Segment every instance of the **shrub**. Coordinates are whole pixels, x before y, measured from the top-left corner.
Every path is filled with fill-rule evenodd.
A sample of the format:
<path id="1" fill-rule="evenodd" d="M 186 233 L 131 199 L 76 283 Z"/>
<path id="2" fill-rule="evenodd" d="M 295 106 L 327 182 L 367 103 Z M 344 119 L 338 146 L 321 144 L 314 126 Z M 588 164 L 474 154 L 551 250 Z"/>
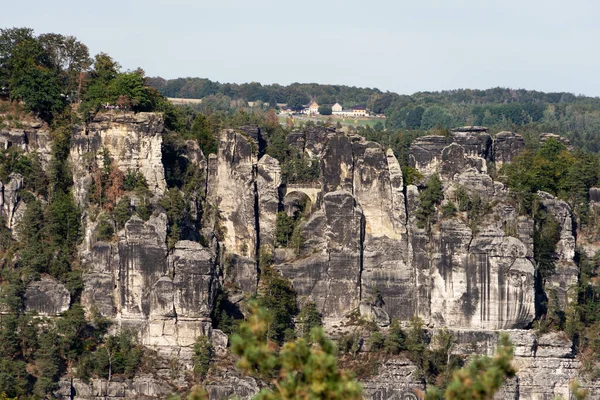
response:
<path id="1" fill-rule="evenodd" d="M 276 227 L 275 236 L 277 245 L 283 247 L 287 247 L 290 240 L 294 231 L 295 223 L 294 219 L 288 216 L 287 213 L 282 211 L 277 213 L 276 218 Z"/>
<path id="2" fill-rule="evenodd" d="M 389 330 L 388 334 L 384 341 L 383 345 L 386 353 L 391 354 L 398 354 L 402 351 L 406 349 L 405 340 L 406 342 L 406 337 L 400 325 L 400 323 L 397 319 L 393 319 L 391 324 Z"/>
<path id="3" fill-rule="evenodd" d="M 208 372 L 212 359 L 214 355 L 214 348 L 210 340 L 207 336 L 198 337 L 194 346 L 194 357 L 193 355 L 194 373 L 200 378 L 204 378 Z"/>
<path id="4" fill-rule="evenodd" d="M 269 338 L 278 343 L 283 343 L 284 339 L 294 333 L 285 331 L 294 327 L 294 317 L 298 314 L 298 310 L 296 302 L 296 294 L 289 280 L 283 277 L 277 272 L 266 266 L 261 272 L 261 293 L 258 300 L 260 306 L 269 310 L 272 314 L 273 320 L 267 332 Z"/>
<path id="5" fill-rule="evenodd" d="M 101 218 L 96 228 L 97 239 L 103 241 L 108 241 L 112 239 L 114 235 L 114 231 L 113 224 L 105 218 Z"/>
<path id="6" fill-rule="evenodd" d="M 445 218 L 449 218 L 454 217 L 457 211 L 456 205 L 453 202 L 449 201 L 442 206 L 442 216 Z"/>
<path id="7" fill-rule="evenodd" d="M 428 179 L 426 188 L 420 193 L 419 200 L 419 205 L 416 211 L 417 225 L 420 228 L 424 228 L 429 229 L 430 225 L 435 222 L 436 206 L 440 204 L 444 197 L 441 182 L 437 175 L 433 175 Z"/>
<path id="8" fill-rule="evenodd" d="M 301 336 L 308 340 L 309 339 L 312 328 L 318 327 L 322 327 L 322 316 L 317 309 L 315 302 L 310 302 L 305 305 L 298 316 L 298 323 L 300 330 L 300 336 Z"/>
<path id="9" fill-rule="evenodd" d="M 373 331 L 367 343 L 371 351 L 378 351 L 384 348 L 385 343 L 386 339 L 385 336 L 378 331 Z"/>

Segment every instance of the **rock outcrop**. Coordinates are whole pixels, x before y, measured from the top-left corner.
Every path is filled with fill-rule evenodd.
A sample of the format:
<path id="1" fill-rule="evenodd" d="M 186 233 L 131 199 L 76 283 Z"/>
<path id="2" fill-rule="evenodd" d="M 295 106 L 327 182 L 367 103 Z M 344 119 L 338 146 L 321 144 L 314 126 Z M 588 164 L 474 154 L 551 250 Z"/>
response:
<path id="1" fill-rule="evenodd" d="M 27 287 L 25 293 L 25 307 L 26 311 L 32 311 L 44 316 L 56 316 L 69 309 L 71 298 L 69 291 L 64 285 L 52 277 L 44 275 L 39 280 L 31 282 Z"/>
<path id="2" fill-rule="evenodd" d="M 428 136 L 417 139 L 410 148 L 414 167 L 425 176 L 440 174 L 446 199 L 455 201 L 456 192 L 461 187 L 471 195 L 484 197 L 494 204 L 492 210 L 477 223 L 477 233 L 466 223 L 467 215 L 462 213 L 452 218 L 444 217 L 438 210 L 435 225 L 431 231 L 420 228 L 414 218 L 418 205 L 418 188 L 413 186 L 404 189 L 402 172 L 393 154 L 360 137 L 329 132 L 319 137 L 326 142 L 320 146 L 323 156 L 321 180 L 322 192 L 314 197 L 323 199 L 321 206 L 303 224 L 303 235 L 307 240 L 297 261 L 281 251 L 276 259 L 280 271 L 289 278 L 300 295 L 310 297 L 320 305 L 325 317 L 337 318 L 350 312 L 349 306 L 356 307 L 357 301 L 367 304 L 381 298 L 383 311 L 391 317 L 406 320 L 416 314 L 433 325 L 470 329 L 498 329 L 527 327 L 535 317 L 534 272 L 530 220 L 520 220 L 507 190 L 487 174 L 487 163 L 493 160 L 495 149 L 502 149 L 502 159 L 508 161 L 514 156 L 522 139 L 517 135 L 503 134 L 499 146 L 495 147 L 491 136 L 482 127 L 466 127 L 451 132 L 448 137 Z M 325 299 L 335 298 L 336 285 L 354 280 L 361 283 L 358 297 L 341 308 L 327 308 Z M 330 219 L 332 192 L 349 204 L 354 203 L 353 210 L 342 207 L 345 225 Z M 323 274 L 335 259 L 331 250 L 341 246 L 346 259 L 343 274 Z M 308 138 L 291 133 L 287 142 L 300 146 L 306 146 Z M 284 198 L 284 209 L 293 209 L 294 201 Z M 357 228 L 357 211 L 365 222 L 362 230 Z M 343 232 L 343 237 L 320 234 L 329 231 Z M 374 316 L 373 309 L 363 306 L 364 312 Z M 355 293 L 346 285 L 346 296 Z M 514 227 L 505 225 L 512 219 L 515 223 Z M 355 263 L 354 252 L 359 262 Z"/>
<path id="3" fill-rule="evenodd" d="M 87 197 L 92 180 L 92 171 L 95 166 L 103 167 L 103 154 L 106 150 L 123 175 L 129 171 L 142 173 L 151 192 L 159 197 L 165 192 L 166 186 L 164 168 L 162 161 L 162 134 L 164 130 L 164 120 L 162 114 L 153 113 L 108 112 L 97 114 L 93 121 L 84 127 L 76 129 L 71 140 L 70 162 L 73 170 L 75 197 L 80 205 L 86 204 Z"/>
<path id="4" fill-rule="evenodd" d="M 195 143 L 187 143 L 184 158 L 204 173 L 193 200 L 200 204 L 191 208 L 200 227 L 194 240 L 167 241 L 170 227 L 165 210 L 157 204 L 167 189 L 162 154 L 164 122 L 160 113 L 99 113 L 91 123 L 74 129 L 69 157 L 74 176 L 74 195 L 84 210 L 84 239 L 79 248 L 83 277 L 82 306 L 114 321 L 113 329 L 131 329 L 137 332 L 141 343 L 179 361 L 181 385 L 192 356 L 192 347 L 198 336 L 212 334 L 221 358 L 227 359 L 226 336 L 210 326 L 217 291 L 225 286 L 236 301 L 255 295 L 260 276 L 259 263 L 263 254 L 272 253 L 274 268 L 290 280 L 301 304 L 313 300 L 329 328 L 351 316 L 374 321 L 384 328 L 395 318 L 405 323 L 415 316 L 422 318 L 430 331 L 448 327 L 458 339 L 453 352 L 461 355 L 492 354 L 500 332 L 507 332 L 515 344 L 516 364 L 520 369 L 516 379 L 504 387 L 501 398 L 539 399 L 567 393 L 568 382 L 574 378 L 589 384 L 580 373 L 571 342 L 556 334 L 540 336 L 529 329 L 536 315 L 536 278 L 533 246 L 534 220 L 520 214 L 510 191 L 494 178 L 492 171 L 513 160 L 525 146 L 522 136 L 504 131 L 492 137 L 483 126 L 454 129 L 445 136 L 423 136 L 412 142 L 409 164 L 424 177 L 406 186 L 401 168 L 393 152 L 356 135 L 340 133 L 333 128 L 313 127 L 287 135 L 287 143 L 313 162 L 319 162 L 320 174 L 312 183 L 282 183 L 282 164 L 264 152 L 267 139 L 256 125 L 220 131 L 218 154 L 205 157 Z M 105 150 L 121 173 L 141 172 L 148 184 L 155 211 L 146 221 L 135 215 L 109 240 L 99 241 L 95 232 L 98 219 L 87 207 L 94 169 L 102 165 Z M 568 304 L 567 289 L 577 282 L 574 223 L 569 205 L 544 192 L 539 194 L 545 208 L 561 226 L 556 255 L 556 273 L 547 279 L 543 291 L 555 293 L 560 309 Z M 60 396 L 70 398 L 162 398 L 169 394 L 168 379 L 140 375 L 132 380 L 61 381 Z M 364 381 L 365 395 L 378 400 L 422 388 L 413 363 L 400 357 L 388 359 L 378 375 Z M 27 286 L 25 308 L 51 317 L 68 309 L 71 299 L 67 288 L 44 275 Z M 42 126 L 0 133 L 0 143 L 40 153 L 44 165 L 48 165 L 50 144 Z M 246 399 L 258 391 L 258 383 L 224 367 L 220 379 L 207 385 L 212 399 L 236 395 Z M 24 182 L 16 173 L 1 185 L 0 206 L 10 228 L 14 228 L 24 207 L 19 194 Z M 443 200 L 434 208 L 425 225 L 416 217 L 428 177 L 439 175 Z M 289 248 L 277 248 L 277 214 L 283 211 L 293 218 L 301 239 Z M 591 191 L 591 201 L 600 204 L 600 189 Z"/>
<path id="5" fill-rule="evenodd" d="M 0 182 L 0 207 L 2 207 L 2 212 L 6 220 L 7 227 L 12 230 L 15 230 L 18 222 L 21 218 L 25 210 L 25 206 L 20 197 L 20 191 L 23 187 L 23 177 L 17 173 L 10 173 L 9 180 L 6 184 Z"/>

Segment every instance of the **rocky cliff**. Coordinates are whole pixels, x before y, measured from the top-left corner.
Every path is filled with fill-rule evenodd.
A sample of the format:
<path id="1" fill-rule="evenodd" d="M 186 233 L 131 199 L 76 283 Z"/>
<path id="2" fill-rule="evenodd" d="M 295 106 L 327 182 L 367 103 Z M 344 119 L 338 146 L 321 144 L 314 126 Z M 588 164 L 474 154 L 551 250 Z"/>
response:
<path id="1" fill-rule="evenodd" d="M 492 353 L 499 332 L 507 330 L 515 343 L 519 373 L 498 398 L 545 399 L 568 392 L 568 381 L 576 377 L 584 381 L 567 338 L 536 335 L 530 329 L 537 312 L 536 274 L 533 256 L 533 219 L 520 215 L 512 194 L 492 173 L 524 149 L 524 140 L 516 133 L 502 132 L 492 137 L 484 127 L 468 127 L 455 130 L 444 136 L 425 136 L 414 140 L 410 150 L 410 166 L 418 172 L 416 181 L 407 184 L 394 153 L 359 136 L 318 128 L 288 134 L 287 143 L 314 160 L 319 159 L 320 177 L 310 184 L 285 184 L 278 160 L 264 153 L 267 140 L 256 126 L 221 131 L 218 154 L 206 158 L 192 145 L 186 159 L 204 173 L 197 191 L 202 194 L 201 241 L 179 240 L 169 246 L 169 221 L 159 202 L 167 190 L 162 156 L 164 125 L 161 114 L 99 113 L 91 123 L 74 129 L 70 154 L 75 197 L 82 208 L 85 230 L 79 252 L 84 269 L 81 301 L 85 308 L 114 320 L 114 329 L 133 329 L 143 344 L 179 361 L 182 371 L 189 368 L 193 344 L 199 335 L 220 336 L 213 332 L 210 318 L 218 288 L 227 286 L 237 301 L 256 292 L 260 276 L 260 262 L 263 251 L 273 255 L 274 267 L 290 280 L 301 304 L 314 300 L 333 336 L 338 323 L 357 313 L 385 328 L 394 317 L 404 322 L 418 315 L 431 331 L 448 327 L 458 339 L 455 354 Z M 107 152 L 121 172 L 140 171 L 147 183 L 155 209 L 146 221 L 134 215 L 109 239 L 99 240 L 90 200 L 94 164 L 102 163 L 103 152 Z M 541 192 L 544 205 L 560 224 L 556 274 L 546 281 L 545 290 L 556 290 L 561 308 L 568 302 L 567 290 L 578 278 L 573 220 L 568 204 Z M 366 397 L 379 400 L 420 386 L 409 361 L 396 357 L 380 368 L 381 374 L 364 381 Z M 56 315 L 69 307 L 68 291 L 45 277 L 26 288 L 27 308 L 45 315 Z M 164 397 L 166 390 L 160 378 L 139 377 L 117 387 L 113 381 L 110 397 Z M 40 151 L 47 160 L 48 142 L 43 132 L 0 132 L 0 142 L 18 145 L 25 151 Z M 279 248 L 276 238 L 278 211 L 294 215 L 301 210 L 297 228 L 301 239 L 295 248 Z M 439 176 L 443 198 L 424 226 L 418 218 L 420 197 L 430 176 Z M 13 176 L 1 186 L 0 206 L 11 228 L 21 205 L 19 176 Z M 258 390 L 255 383 L 225 372 L 222 380 L 213 384 L 212 398 L 236 393 L 245 397 Z M 108 383 L 96 382 L 86 386 L 81 382 L 64 380 L 61 391 L 63 398 L 95 398 L 107 395 Z M 458 208 L 452 213 L 443 211 L 450 203 Z"/>

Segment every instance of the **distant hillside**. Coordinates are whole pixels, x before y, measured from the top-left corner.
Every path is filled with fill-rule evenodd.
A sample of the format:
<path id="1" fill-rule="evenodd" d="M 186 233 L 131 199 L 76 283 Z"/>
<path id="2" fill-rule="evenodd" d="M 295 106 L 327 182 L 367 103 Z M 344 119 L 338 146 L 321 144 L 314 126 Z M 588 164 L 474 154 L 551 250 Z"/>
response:
<path id="1" fill-rule="evenodd" d="M 583 96 L 565 92 L 547 93 L 522 89 L 494 88 L 483 90 L 463 89 L 435 92 L 418 92 L 411 95 L 402 95 L 373 88 L 359 88 L 340 85 L 304 84 L 296 83 L 286 86 L 276 84 L 264 85 L 255 82 L 242 84 L 221 83 L 202 78 L 181 78 L 170 80 L 157 77 L 146 80 L 148 84 L 154 87 L 162 94 L 168 97 L 204 98 L 203 106 L 218 109 L 229 108 L 231 104 L 237 104 L 232 100 L 242 100 L 241 105 L 248 101 L 261 101 L 273 107 L 276 103 L 286 103 L 292 107 L 300 107 L 314 98 L 319 104 L 332 104 L 339 102 L 345 107 L 364 105 L 373 112 L 386 114 L 386 129 L 429 130 L 433 128 L 447 129 L 467 125 L 484 125 L 490 127 L 492 131 L 511 130 L 527 133 L 555 132 L 567 137 L 576 145 L 584 149 L 596 152 L 600 151 L 600 141 L 597 136 L 600 131 L 600 98 Z"/>

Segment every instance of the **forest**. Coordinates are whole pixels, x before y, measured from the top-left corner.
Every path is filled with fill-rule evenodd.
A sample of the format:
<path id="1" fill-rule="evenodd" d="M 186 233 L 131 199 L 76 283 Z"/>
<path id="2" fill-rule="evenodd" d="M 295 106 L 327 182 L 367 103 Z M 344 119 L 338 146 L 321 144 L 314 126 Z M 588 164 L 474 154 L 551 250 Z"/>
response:
<path id="1" fill-rule="evenodd" d="M 274 109 L 277 103 L 299 109 L 313 99 L 324 105 L 332 105 L 337 102 L 347 108 L 361 104 L 376 113 L 386 114 L 385 129 L 393 130 L 427 131 L 434 128 L 447 129 L 460 126 L 475 125 L 486 126 L 496 133 L 503 130 L 516 131 L 525 135 L 536 135 L 543 132 L 552 132 L 567 137 L 576 147 L 594 152 L 600 151 L 596 135 L 600 127 L 600 98 L 562 92 L 550 93 L 522 89 L 494 88 L 484 90 L 464 89 L 435 92 L 418 92 L 411 95 L 401 95 L 376 89 L 306 83 L 296 83 L 286 86 L 276 85 L 262 85 L 258 83 L 235 84 L 214 82 L 204 78 L 181 78 L 170 80 L 154 77 L 148 79 L 148 83 L 166 97 L 203 98 L 203 105 L 199 108 L 204 111 L 209 109 L 226 110 L 233 107 L 244 107 L 249 100 L 267 103 Z"/>

